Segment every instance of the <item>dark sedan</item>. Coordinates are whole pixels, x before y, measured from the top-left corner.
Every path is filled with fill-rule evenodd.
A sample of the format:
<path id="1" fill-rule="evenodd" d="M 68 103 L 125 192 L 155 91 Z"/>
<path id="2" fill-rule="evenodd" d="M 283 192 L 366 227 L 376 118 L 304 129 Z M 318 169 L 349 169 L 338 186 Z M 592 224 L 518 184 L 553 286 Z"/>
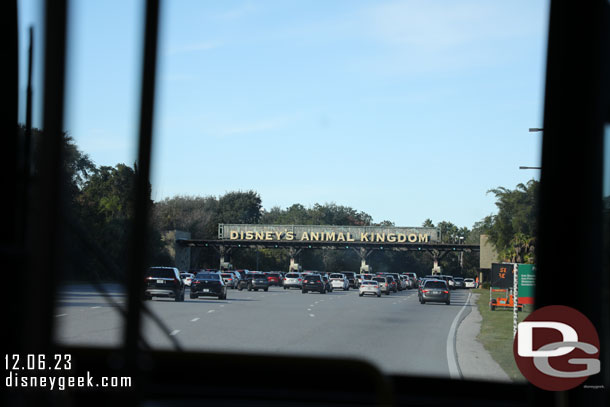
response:
<path id="1" fill-rule="evenodd" d="M 424 304 L 427 302 L 443 302 L 450 306 L 450 293 L 449 288 L 445 280 L 427 280 L 424 284 L 421 292 L 420 299 L 420 303 Z"/>
<path id="2" fill-rule="evenodd" d="M 190 298 L 195 299 L 201 296 L 214 296 L 224 300 L 227 298 L 227 288 L 220 274 L 203 272 L 204 273 L 198 273 L 192 281 L 190 291 Z"/>
<path id="3" fill-rule="evenodd" d="M 304 294 L 310 291 L 317 291 L 322 294 L 326 294 L 326 286 L 321 276 L 317 274 L 312 274 L 304 276 L 302 284 L 302 293 Z"/>
<path id="4" fill-rule="evenodd" d="M 466 287 L 465 286 L 464 278 L 460 277 L 454 277 L 454 286 L 457 290 L 458 288 L 462 289 Z"/>
<path id="5" fill-rule="evenodd" d="M 271 285 L 268 279 L 267 275 L 260 273 L 262 274 L 253 274 L 251 279 L 249 281 L 247 287 L 248 291 L 253 291 L 251 290 L 257 291 L 262 288 L 264 291 L 268 291 L 270 285 Z"/>

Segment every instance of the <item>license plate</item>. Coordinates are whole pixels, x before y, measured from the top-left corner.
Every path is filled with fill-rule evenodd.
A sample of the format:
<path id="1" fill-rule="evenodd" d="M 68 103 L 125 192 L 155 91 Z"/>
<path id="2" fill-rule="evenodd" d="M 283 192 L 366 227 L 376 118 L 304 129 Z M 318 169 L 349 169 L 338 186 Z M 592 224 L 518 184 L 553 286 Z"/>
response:
<path id="1" fill-rule="evenodd" d="M 431 293 L 436 294 L 440 294 L 440 291 L 434 291 Z"/>
<path id="2" fill-rule="evenodd" d="M 157 280 L 157 284 L 163 284 L 166 282 L 163 280 Z"/>
<path id="3" fill-rule="evenodd" d="M 209 292 L 209 289 L 205 288 L 201 291 L 205 292 Z"/>

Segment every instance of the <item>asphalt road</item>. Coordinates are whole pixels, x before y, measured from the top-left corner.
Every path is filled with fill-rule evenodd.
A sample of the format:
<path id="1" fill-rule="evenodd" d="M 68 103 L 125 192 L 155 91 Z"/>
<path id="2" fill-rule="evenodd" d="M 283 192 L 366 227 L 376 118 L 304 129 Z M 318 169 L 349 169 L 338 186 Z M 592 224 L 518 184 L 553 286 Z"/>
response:
<path id="1" fill-rule="evenodd" d="M 380 297 L 359 297 L 357 290 L 302 294 L 300 290 L 273 287 L 267 292 L 262 291 L 254 292 L 229 290 L 227 301 L 212 297 L 190 300 L 187 292 L 185 302 L 157 298 L 146 303 L 168 327 L 169 333 L 187 350 L 215 350 L 227 352 L 254 352 L 274 354 L 335 356 L 361 358 L 368 360 L 387 373 L 427 375 L 458 378 L 460 373 L 455 362 L 454 337 L 459 320 L 469 313 L 468 290 L 453 290 L 451 305 L 428 303 L 422 305 L 418 302 L 416 289 Z M 55 313 L 57 324 L 55 337 L 59 343 L 77 345 L 120 346 L 123 332 L 122 318 L 116 307 L 108 304 L 102 296 L 89 286 L 69 286 L 62 289 Z M 152 347 L 165 349 L 173 347 L 167 335 L 149 318 L 145 317 L 143 323 L 144 338 Z M 112 300 L 122 305 L 126 299 L 119 286 L 107 285 Z"/>

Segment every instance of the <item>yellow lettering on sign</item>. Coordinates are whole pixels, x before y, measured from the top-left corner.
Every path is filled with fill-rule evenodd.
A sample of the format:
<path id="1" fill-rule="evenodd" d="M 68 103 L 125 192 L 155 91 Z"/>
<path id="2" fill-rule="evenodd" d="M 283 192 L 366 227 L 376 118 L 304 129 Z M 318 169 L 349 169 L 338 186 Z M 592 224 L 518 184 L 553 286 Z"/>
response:
<path id="1" fill-rule="evenodd" d="M 425 234 L 419 234 L 419 242 L 428 242 L 429 240 L 429 235 Z"/>
<path id="2" fill-rule="evenodd" d="M 281 240 L 282 233 L 280 232 L 275 232 L 275 237 L 276 235 L 277 240 Z"/>
<path id="3" fill-rule="evenodd" d="M 399 243 L 403 243 L 406 242 L 407 238 L 407 236 L 403 233 L 398 233 L 397 236 L 398 237 L 397 240 Z"/>
<path id="4" fill-rule="evenodd" d="M 385 240 L 385 233 L 379 234 L 381 233 L 376 233 L 375 236 L 375 241 L 380 242 L 384 242 Z"/>
<path id="5" fill-rule="evenodd" d="M 389 242 L 396 242 L 397 238 L 395 234 L 393 233 L 389 233 L 387 236 L 388 243 Z"/>
<path id="6" fill-rule="evenodd" d="M 264 238 L 264 233 L 262 232 L 255 232 L 255 239 L 258 240 L 263 240 Z"/>
<path id="7" fill-rule="evenodd" d="M 266 232 L 265 233 L 265 240 L 273 240 L 273 237 L 272 232 L 268 231 Z"/>
<path id="8" fill-rule="evenodd" d="M 351 233 L 347 233 L 347 241 L 350 242 L 354 242 L 355 240 L 351 235 Z"/>
<path id="9" fill-rule="evenodd" d="M 294 232 L 286 232 L 286 240 L 290 240 L 290 241 L 294 239 Z"/>
<path id="10" fill-rule="evenodd" d="M 319 233 L 317 232 L 310 232 L 310 240 L 315 241 L 313 240 L 318 241 L 319 239 Z"/>
<path id="11" fill-rule="evenodd" d="M 245 235 L 246 240 L 252 240 L 254 236 L 253 232 L 251 231 L 247 231 Z"/>
<path id="12" fill-rule="evenodd" d="M 362 233 L 361 231 L 360 237 L 360 241 L 363 242 L 369 242 L 368 233 Z"/>
<path id="13" fill-rule="evenodd" d="M 331 241 L 335 241 L 336 237 L 335 234 L 335 232 L 327 232 L 326 235 L 326 240 Z"/>
<path id="14" fill-rule="evenodd" d="M 236 231 L 230 231 L 230 239 L 233 240 L 237 239 L 238 237 L 238 232 Z"/>
<path id="15" fill-rule="evenodd" d="M 339 232 L 337 236 L 337 241 L 345 241 L 345 237 L 343 233 L 344 232 Z"/>
<path id="16" fill-rule="evenodd" d="M 408 240 L 411 244 L 412 243 L 416 242 L 418 237 L 417 236 L 416 234 L 409 234 L 408 236 Z"/>
<path id="17" fill-rule="evenodd" d="M 304 232 L 301 237 L 301 239 L 302 241 L 307 240 L 309 240 L 309 236 L 308 236 L 307 232 Z"/>

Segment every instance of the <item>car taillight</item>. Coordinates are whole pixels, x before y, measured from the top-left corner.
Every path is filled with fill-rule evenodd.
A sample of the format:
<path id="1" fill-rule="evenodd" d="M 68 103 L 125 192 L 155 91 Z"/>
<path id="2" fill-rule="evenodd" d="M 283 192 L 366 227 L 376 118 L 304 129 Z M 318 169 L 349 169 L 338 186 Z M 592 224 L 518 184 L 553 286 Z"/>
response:
<path id="1" fill-rule="evenodd" d="M 431 290 L 424 290 L 421 292 L 426 293 L 427 293 Z"/>
<path id="2" fill-rule="evenodd" d="M 309 282 L 307 281 L 309 280 L 304 280 L 305 283 Z"/>
<path id="3" fill-rule="evenodd" d="M 450 293 L 446 290 L 444 290 L 443 293 L 447 294 Z"/>
<path id="4" fill-rule="evenodd" d="M 201 283 L 199 282 L 201 281 L 197 281 L 197 280 L 192 283 L 197 284 Z"/>

